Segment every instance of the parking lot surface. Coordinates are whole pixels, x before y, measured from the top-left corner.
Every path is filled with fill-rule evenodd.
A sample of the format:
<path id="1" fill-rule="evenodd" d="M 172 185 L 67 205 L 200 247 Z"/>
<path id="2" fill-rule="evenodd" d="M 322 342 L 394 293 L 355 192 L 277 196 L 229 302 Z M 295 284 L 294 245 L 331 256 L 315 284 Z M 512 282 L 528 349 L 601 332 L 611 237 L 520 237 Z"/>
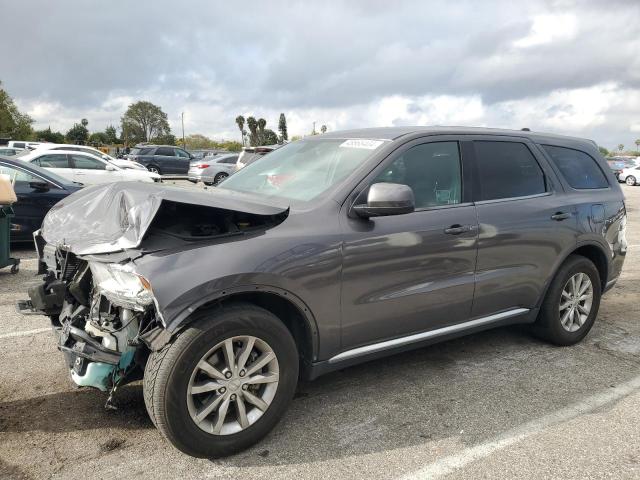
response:
<path id="1" fill-rule="evenodd" d="M 324 478 L 474 478 L 640 478 L 640 333 L 638 296 L 640 289 L 640 187 L 624 187 L 629 218 L 627 234 L 629 249 L 623 274 L 615 288 L 603 297 L 598 321 L 581 345 L 563 348 L 551 346 L 531 337 L 524 327 L 498 329 L 349 368 L 300 385 L 292 406 L 276 429 L 262 442 L 241 454 L 218 460 L 195 459 L 180 453 L 163 440 L 146 415 L 140 383 L 124 387 L 116 397 L 117 411 L 104 410 L 105 392 L 73 388 L 44 316 L 23 317 L 14 312 L 15 301 L 26 297 L 26 288 L 37 281 L 35 254 L 27 244 L 15 252 L 23 260 L 17 276 L 0 269 L 0 478 L 33 479 L 47 478 L 92 479 L 144 477 L 157 479 L 190 478 Z"/>

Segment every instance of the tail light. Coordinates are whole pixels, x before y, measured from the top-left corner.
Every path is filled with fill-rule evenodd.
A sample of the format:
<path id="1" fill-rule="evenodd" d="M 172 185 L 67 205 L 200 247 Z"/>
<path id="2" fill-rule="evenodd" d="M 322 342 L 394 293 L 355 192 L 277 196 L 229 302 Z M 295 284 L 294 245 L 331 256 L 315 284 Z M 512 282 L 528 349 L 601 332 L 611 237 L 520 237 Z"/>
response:
<path id="1" fill-rule="evenodd" d="M 194 166 L 197 168 L 204 169 L 209 167 L 211 165 L 207 164 L 199 164 Z"/>

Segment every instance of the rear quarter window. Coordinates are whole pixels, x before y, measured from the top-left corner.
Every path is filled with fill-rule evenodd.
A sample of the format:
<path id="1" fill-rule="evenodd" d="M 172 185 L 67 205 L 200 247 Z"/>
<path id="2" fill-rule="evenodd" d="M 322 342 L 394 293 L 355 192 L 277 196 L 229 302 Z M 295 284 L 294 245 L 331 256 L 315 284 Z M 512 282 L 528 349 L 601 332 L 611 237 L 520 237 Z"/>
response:
<path id="1" fill-rule="evenodd" d="M 546 145 L 542 145 L 543 148 L 560 171 L 567 182 L 573 189 L 591 189 L 606 188 L 610 186 L 605 175 L 598 165 L 595 159 L 589 155 L 581 151 L 563 147 Z"/>

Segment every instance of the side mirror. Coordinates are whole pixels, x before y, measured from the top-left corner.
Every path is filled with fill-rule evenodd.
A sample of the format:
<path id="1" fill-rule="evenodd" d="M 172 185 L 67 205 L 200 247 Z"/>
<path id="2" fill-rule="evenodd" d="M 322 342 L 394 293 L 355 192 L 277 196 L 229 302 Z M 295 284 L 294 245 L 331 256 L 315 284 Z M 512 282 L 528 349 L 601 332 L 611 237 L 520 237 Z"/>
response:
<path id="1" fill-rule="evenodd" d="M 116 167 L 110 164 L 107 164 L 105 168 L 106 171 L 115 171 L 117 170 Z"/>
<path id="2" fill-rule="evenodd" d="M 48 183 L 44 181 L 32 181 L 29 183 L 29 187 L 34 190 L 40 192 L 45 192 L 49 190 L 50 188 Z"/>
<path id="3" fill-rule="evenodd" d="M 409 186 L 395 183 L 377 183 L 370 186 L 366 204 L 358 205 L 351 207 L 358 217 L 365 218 L 405 214 L 413 212 L 415 208 L 415 203 L 413 191 Z"/>

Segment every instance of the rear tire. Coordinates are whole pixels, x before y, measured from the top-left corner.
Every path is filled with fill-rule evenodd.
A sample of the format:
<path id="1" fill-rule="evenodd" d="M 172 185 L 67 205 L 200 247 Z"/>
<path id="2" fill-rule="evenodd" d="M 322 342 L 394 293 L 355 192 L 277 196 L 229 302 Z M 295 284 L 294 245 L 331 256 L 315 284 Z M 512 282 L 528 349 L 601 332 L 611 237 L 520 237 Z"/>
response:
<path id="1" fill-rule="evenodd" d="M 578 255 L 571 255 L 560 268 L 550 285 L 533 328 L 534 333 L 539 337 L 551 343 L 562 346 L 572 345 L 578 343 L 588 334 L 594 323 L 598 313 L 601 296 L 601 282 L 599 273 L 593 262 L 586 258 Z M 572 295 L 573 286 L 577 286 L 577 294 Z"/>
<path id="2" fill-rule="evenodd" d="M 149 165 L 148 167 L 147 165 L 147 170 L 150 172 L 160 174 L 158 175 L 162 175 L 160 168 L 155 165 Z"/>
<path id="3" fill-rule="evenodd" d="M 298 378 L 299 359 L 294 339 L 283 323 L 270 312 L 251 304 L 239 303 L 229 306 L 219 307 L 195 313 L 192 325 L 161 350 L 151 354 L 146 366 L 143 382 L 145 404 L 153 422 L 160 431 L 176 448 L 189 455 L 210 458 L 229 455 L 247 448 L 262 439 L 277 423 L 293 398 Z M 261 358 L 275 354 L 275 359 L 254 373 L 250 370 Z M 238 368 L 237 372 L 230 368 L 226 348 L 229 344 L 235 353 L 232 357 Z M 242 357 L 242 349 L 252 352 L 246 361 L 246 370 L 239 370 Z M 271 376 L 270 383 L 255 382 L 256 375 L 262 380 Z M 205 410 L 219 400 L 218 406 L 206 415 Z M 202 365 L 214 369 L 211 374 L 202 370 Z M 250 348 L 242 340 L 254 338 Z M 250 384 L 241 388 L 238 381 Z M 215 433 L 217 425 L 223 425 L 222 429 Z M 207 392 L 199 392 L 207 384 Z M 221 372 L 224 378 L 216 377 Z"/>
<path id="4" fill-rule="evenodd" d="M 214 178 L 214 185 L 216 185 L 229 176 L 229 175 L 223 172 L 219 172 L 221 173 L 216 174 Z"/>
<path id="5" fill-rule="evenodd" d="M 626 177 L 625 182 L 627 185 L 631 186 L 635 186 L 636 184 L 636 179 L 634 176 L 630 175 Z"/>

